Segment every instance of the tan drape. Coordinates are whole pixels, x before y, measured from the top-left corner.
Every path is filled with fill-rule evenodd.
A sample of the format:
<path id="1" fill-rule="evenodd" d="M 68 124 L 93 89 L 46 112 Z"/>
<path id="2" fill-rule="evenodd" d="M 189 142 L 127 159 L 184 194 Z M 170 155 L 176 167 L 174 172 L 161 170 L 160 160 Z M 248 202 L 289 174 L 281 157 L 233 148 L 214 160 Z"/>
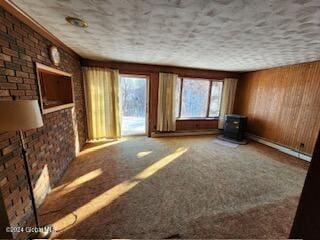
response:
<path id="1" fill-rule="evenodd" d="M 119 92 L 119 71 L 102 68 L 88 67 L 83 67 L 83 77 L 85 85 L 86 106 L 87 112 L 87 116 L 88 134 L 89 140 L 104 138 L 111 138 L 116 139 L 121 137 L 120 115 Z"/>
<path id="2" fill-rule="evenodd" d="M 176 74 L 166 73 L 159 73 L 159 78 L 158 101 L 157 124 L 157 131 L 165 132 L 174 131 L 176 130 L 175 97 L 175 93 L 176 83 L 178 77 Z"/>
<path id="3" fill-rule="evenodd" d="M 223 129 L 224 125 L 224 119 L 226 114 L 232 114 L 233 112 L 234 103 L 236 91 L 237 83 L 238 80 L 236 79 L 226 78 L 225 80 L 224 78 L 223 88 L 222 99 L 221 103 L 219 120 L 218 127 L 219 129 Z"/>

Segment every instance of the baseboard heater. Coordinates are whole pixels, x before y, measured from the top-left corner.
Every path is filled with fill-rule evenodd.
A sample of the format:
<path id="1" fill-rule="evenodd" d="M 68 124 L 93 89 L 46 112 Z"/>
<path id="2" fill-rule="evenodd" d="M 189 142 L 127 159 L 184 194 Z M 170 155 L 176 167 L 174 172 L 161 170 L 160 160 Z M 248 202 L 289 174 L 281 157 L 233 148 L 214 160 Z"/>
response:
<path id="1" fill-rule="evenodd" d="M 161 137 L 178 136 L 188 136 L 203 135 L 207 135 L 220 134 L 224 132 L 218 129 L 214 129 L 212 130 L 193 130 L 183 131 L 167 132 L 161 133 L 163 132 L 153 132 L 151 133 L 151 137 Z"/>
<path id="2" fill-rule="evenodd" d="M 299 152 L 294 149 L 288 147 L 271 141 L 267 139 L 261 137 L 248 133 L 246 133 L 246 137 L 253 140 L 258 142 L 276 149 L 282 152 L 287 154 L 298 158 L 309 162 L 311 161 L 312 156 L 304 153 Z"/>

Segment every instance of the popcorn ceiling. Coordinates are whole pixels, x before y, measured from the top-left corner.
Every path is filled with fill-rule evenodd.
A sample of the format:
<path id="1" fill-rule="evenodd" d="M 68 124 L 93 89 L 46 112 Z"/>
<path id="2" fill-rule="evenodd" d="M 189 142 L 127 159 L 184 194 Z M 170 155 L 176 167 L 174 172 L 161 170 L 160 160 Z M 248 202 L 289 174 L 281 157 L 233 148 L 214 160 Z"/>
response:
<path id="1" fill-rule="evenodd" d="M 320 0 L 166 0 L 54 0 L 13 0 L 13 2 L 81 56 L 85 58 L 100 60 L 112 60 L 211 69 L 234 71 L 248 71 L 298 63 L 320 60 Z M 65 20 L 66 16 L 80 17 L 88 22 L 89 27 L 85 29 L 77 28 L 68 24 Z"/>

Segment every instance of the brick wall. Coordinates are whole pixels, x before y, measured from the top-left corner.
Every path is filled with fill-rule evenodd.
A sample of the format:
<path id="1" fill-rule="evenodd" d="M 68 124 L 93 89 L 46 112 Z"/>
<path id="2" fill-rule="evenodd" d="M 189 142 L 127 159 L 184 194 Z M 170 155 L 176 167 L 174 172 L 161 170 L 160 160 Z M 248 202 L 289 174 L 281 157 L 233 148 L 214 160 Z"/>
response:
<path id="1" fill-rule="evenodd" d="M 81 147 L 85 142 L 86 137 L 85 126 L 85 112 L 80 60 L 59 49 L 62 60 L 59 69 L 73 74 L 75 101 L 75 110 L 66 109 L 43 115 L 44 127 L 24 132 L 27 144 L 32 177 L 38 203 L 42 200 L 48 190 L 48 186 L 53 186 L 57 181 L 75 155 L 77 144 Z M 53 67 L 48 55 L 48 49 L 52 43 L 0 7 L 0 99 L 10 99 L 15 96 L 19 99 L 38 99 L 37 81 L 35 70 L 35 62 L 39 62 L 49 66 Z M 5 209 L 11 226 L 24 225 L 28 217 L 32 216 L 31 207 L 23 163 L 20 153 L 21 149 L 18 135 L 14 132 L 0 133 L 0 187 Z M 37 183 L 40 176 L 41 182 Z"/>

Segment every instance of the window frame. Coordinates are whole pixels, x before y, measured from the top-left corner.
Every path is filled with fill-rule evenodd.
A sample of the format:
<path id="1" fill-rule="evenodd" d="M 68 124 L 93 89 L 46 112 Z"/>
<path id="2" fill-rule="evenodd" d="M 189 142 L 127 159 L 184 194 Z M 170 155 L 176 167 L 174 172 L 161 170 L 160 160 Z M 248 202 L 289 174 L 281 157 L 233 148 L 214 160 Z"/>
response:
<path id="1" fill-rule="evenodd" d="M 200 78 L 188 77 L 184 77 L 178 76 L 178 80 L 179 78 L 181 82 L 180 81 L 179 98 L 179 102 L 178 107 L 179 105 L 177 120 L 211 120 L 218 119 L 220 114 L 222 97 L 224 85 L 224 81 L 223 80 L 211 79 Z M 193 80 L 195 81 L 200 80 L 204 80 L 209 81 L 209 86 L 208 95 L 206 115 L 205 117 L 182 117 L 181 114 L 182 110 L 183 86 L 184 78 Z M 222 87 L 221 91 L 220 100 L 219 115 L 217 116 L 209 117 L 211 101 L 212 89 L 212 83 L 214 82 L 222 82 Z"/>

